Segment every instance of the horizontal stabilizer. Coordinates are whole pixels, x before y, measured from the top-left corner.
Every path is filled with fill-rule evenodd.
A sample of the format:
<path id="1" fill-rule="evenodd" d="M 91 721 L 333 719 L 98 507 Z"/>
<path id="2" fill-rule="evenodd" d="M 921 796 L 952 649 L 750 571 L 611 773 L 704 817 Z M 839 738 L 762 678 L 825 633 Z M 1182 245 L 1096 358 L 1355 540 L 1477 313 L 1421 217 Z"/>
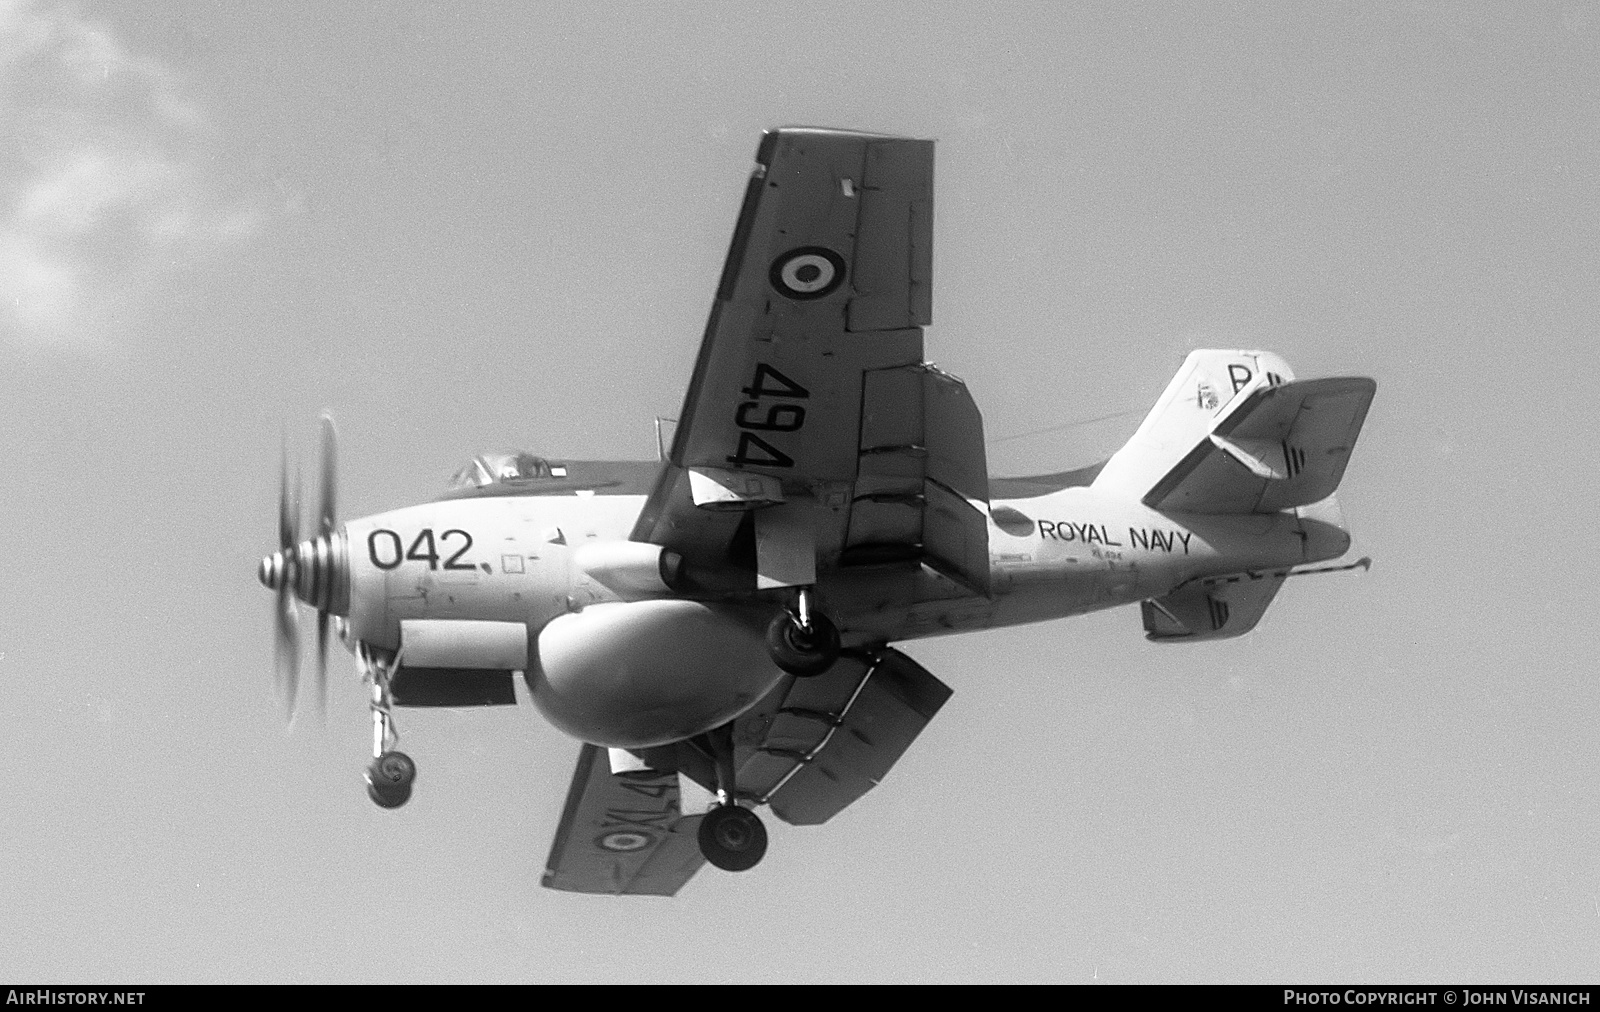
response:
<path id="1" fill-rule="evenodd" d="M 1286 360 L 1270 352 L 1256 350 L 1198 349 L 1189 354 L 1128 443 L 1112 456 L 1092 481 L 1095 488 L 1128 499 L 1142 497 L 1201 443 L 1258 388 L 1281 385 L 1295 379 Z"/>
<path id="2" fill-rule="evenodd" d="M 1143 496 L 1144 504 L 1158 510 L 1213 514 L 1270 513 L 1317 502 L 1331 496 L 1340 483 L 1377 386 L 1370 378 L 1345 377 L 1261 385 L 1219 418 L 1214 428 Z"/>
<path id="3" fill-rule="evenodd" d="M 1216 640 L 1235 637 L 1250 631 L 1260 620 L 1288 575 L 1287 571 L 1242 573 L 1190 581 L 1164 597 L 1144 601 L 1141 605 L 1146 638 L 1155 642 Z"/>

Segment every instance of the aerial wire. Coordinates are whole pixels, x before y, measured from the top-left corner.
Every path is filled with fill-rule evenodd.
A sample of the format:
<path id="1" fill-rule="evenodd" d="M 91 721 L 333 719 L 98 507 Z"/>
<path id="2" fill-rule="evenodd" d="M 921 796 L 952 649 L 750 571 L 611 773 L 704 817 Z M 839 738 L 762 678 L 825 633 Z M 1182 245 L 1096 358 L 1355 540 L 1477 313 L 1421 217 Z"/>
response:
<path id="1" fill-rule="evenodd" d="M 1040 435 L 1067 430 L 1101 422 L 1148 413 L 1148 405 L 1088 418 L 1071 421 L 1055 425 L 1014 434 L 986 441 L 987 445 L 991 446 Z M 677 424 L 678 419 L 664 416 L 656 416 L 655 421 L 658 460 L 665 460 L 666 448 L 663 438 L 663 423 Z"/>
<path id="2" fill-rule="evenodd" d="M 989 440 L 987 444 L 992 446 L 1029 437 L 1056 432 L 1148 412 L 1148 407 L 1141 407 L 1037 429 Z"/>

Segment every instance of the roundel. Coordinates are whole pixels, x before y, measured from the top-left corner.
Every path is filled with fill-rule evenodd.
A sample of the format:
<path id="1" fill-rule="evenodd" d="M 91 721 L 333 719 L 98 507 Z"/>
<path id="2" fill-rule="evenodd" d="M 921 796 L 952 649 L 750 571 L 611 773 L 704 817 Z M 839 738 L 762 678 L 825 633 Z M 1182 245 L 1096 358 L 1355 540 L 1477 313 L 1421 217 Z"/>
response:
<path id="1" fill-rule="evenodd" d="M 769 273 L 771 283 L 782 295 L 799 300 L 820 298 L 834 291 L 844 279 L 846 267 L 843 258 L 833 251 L 824 247 L 808 246 L 790 250 L 774 260 Z"/>
<path id="2" fill-rule="evenodd" d="M 651 835 L 643 832 L 633 831 L 616 831 L 599 836 L 596 841 L 601 848 L 615 852 L 631 852 L 643 849 L 651 845 L 654 841 Z"/>

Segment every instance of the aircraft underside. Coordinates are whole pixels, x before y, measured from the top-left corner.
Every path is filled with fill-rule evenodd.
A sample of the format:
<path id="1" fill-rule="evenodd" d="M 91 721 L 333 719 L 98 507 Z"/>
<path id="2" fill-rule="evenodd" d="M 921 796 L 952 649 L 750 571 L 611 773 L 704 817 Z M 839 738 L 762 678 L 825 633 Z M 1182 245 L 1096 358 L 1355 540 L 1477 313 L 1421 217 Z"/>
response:
<path id="1" fill-rule="evenodd" d="M 396 747 L 395 708 L 514 705 L 519 677 L 543 717 L 582 744 L 544 884 L 591 892 L 672 894 L 706 861 L 731 871 L 754 867 L 767 847 L 758 806 L 793 824 L 823 823 L 878 783 L 950 696 L 950 688 L 890 645 L 918 638 L 1037 622 L 1138 602 L 1143 633 L 1154 642 L 1194 642 L 1239 636 L 1256 627 L 1286 578 L 1344 554 L 1351 543 L 1334 497 L 1376 387 L 1360 376 L 1297 381 L 1285 360 L 1267 351 L 1212 349 L 1192 351 L 1131 440 L 1108 460 L 1084 470 L 1005 480 L 988 476 L 982 416 L 965 383 L 926 361 L 922 330 L 931 322 L 932 142 L 848 131 L 788 127 L 763 135 L 674 436 L 655 462 L 577 461 L 520 453 L 476 456 L 438 500 L 339 523 L 333 423 L 323 416 L 315 528 L 303 538 L 286 468 L 280 486 L 278 550 L 261 561 L 259 580 L 275 592 L 279 683 L 292 712 L 299 687 L 299 603 L 316 612 L 316 693 L 323 697 L 329 634 L 346 644 L 369 691 L 373 757 L 365 779 L 373 802 L 396 809 L 412 798 L 417 765 Z"/>

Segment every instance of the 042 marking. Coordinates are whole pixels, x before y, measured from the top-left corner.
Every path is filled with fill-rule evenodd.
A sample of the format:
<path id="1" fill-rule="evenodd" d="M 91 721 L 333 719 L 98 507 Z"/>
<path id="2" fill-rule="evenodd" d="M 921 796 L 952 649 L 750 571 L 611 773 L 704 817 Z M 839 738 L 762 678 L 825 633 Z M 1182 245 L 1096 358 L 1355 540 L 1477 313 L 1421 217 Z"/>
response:
<path id="1" fill-rule="evenodd" d="M 369 533 L 367 540 L 370 561 L 378 570 L 394 570 L 407 561 L 425 562 L 430 570 L 471 571 L 477 569 L 474 564 L 459 561 L 473 545 L 473 537 L 462 529 L 447 529 L 436 538 L 432 528 L 422 528 L 408 548 L 403 548 L 404 541 L 399 533 L 391 529 L 379 528 Z M 440 564 L 440 545 L 449 550 L 448 541 L 455 536 L 461 538 L 464 543 Z"/>

